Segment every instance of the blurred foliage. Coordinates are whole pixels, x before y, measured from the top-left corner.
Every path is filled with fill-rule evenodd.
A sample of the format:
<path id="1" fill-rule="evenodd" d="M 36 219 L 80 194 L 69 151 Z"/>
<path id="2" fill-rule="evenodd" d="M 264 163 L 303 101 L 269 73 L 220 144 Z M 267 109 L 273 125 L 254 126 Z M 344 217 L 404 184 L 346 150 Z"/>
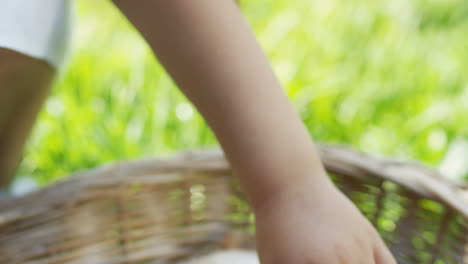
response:
<path id="1" fill-rule="evenodd" d="M 314 138 L 319 141 L 347 143 L 366 152 L 381 153 L 397 157 L 417 159 L 437 165 L 454 139 L 468 137 L 468 127 L 465 122 L 468 109 L 468 0 L 294 0 L 261 1 L 242 1 L 242 7 L 272 63 L 275 70 Z M 20 171 L 20 175 L 36 175 L 42 183 L 53 181 L 73 171 L 96 166 L 105 162 L 147 155 L 157 155 L 183 149 L 213 146 L 217 142 L 204 122 L 178 90 L 152 55 L 148 47 L 120 13 L 108 1 L 77 0 L 78 11 L 72 56 L 68 67 L 60 78 L 40 117 Z"/>

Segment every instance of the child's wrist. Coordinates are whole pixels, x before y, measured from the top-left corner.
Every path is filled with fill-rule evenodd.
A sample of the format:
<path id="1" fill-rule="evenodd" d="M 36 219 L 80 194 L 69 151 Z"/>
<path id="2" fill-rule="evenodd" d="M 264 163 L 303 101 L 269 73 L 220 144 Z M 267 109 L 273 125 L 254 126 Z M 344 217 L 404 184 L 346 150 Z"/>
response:
<path id="1" fill-rule="evenodd" d="M 259 189 L 253 193 L 248 194 L 249 200 L 254 211 L 254 212 L 258 213 L 265 208 L 277 207 L 280 204 L 298 201 L 299 200 L 306 196 L 311 196 L 320 195 L 324 190 L 328 190 L 332 185 L 332 183 L 325 171 L 321 170 L 320 172 L 310 173 L 303 177 L 297 177 L 280 185 L 275 188 Z M 286 180 L 289 176 L 285 176 Z"/>

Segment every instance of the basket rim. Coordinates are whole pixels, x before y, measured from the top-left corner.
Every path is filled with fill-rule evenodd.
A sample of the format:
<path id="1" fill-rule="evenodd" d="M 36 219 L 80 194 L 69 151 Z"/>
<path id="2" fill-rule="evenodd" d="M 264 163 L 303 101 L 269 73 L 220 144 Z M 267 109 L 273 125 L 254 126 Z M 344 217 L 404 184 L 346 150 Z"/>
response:
<path id="1" fill-rule="evenodd" d="M 69 177 L 27 195 L 0 200 L 0 223 L 24 214 L 25 209 L 21 210 L 14 207 L 18 204 L 25 204 L 29 201 L 53 201 L 52 197 L 58 197 L 65 192 L 76 192 L 92 184 L 109 185 L 116 184 L 117 179 L 122 180 L 129 175 L 142 176 L 164 172 L 165 176 L 154 178 L 150 180 L 165 182 L 181 179 L 174 173 L 181 170 L 190 171 L 230 171 L 230 166 L 221 149 L 216 148 L 201 150 L 190 150 L 166 157 L 159 158 L 151 157 L 142 158 L 135 160 L 123 161 L 106 164 L 96 168 L 75 173 Z M 455 210 L 468 219 L 468 188 L 467 184 L 458 183 L 445 178 L 438 172 L 420 163 L 379 157 L 354 150 L 342 145 L 321 144 L 317 146 L 323 163 L 329 172 L 341 174 L 346 173 L 346 175 L 360 180 L 372 178 L 380 180 L 393 182 L 425 198 L 437 201 Z M 113 176 L 105 178 L 109 175 Z"/>

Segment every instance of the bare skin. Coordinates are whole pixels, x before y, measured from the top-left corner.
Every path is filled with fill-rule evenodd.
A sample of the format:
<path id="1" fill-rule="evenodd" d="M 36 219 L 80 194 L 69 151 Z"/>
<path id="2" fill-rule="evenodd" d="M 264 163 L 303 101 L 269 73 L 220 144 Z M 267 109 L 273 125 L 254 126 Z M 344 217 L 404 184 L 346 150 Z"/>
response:
<path id="1" fill-rule="evenodd" d="M 234 2 L 227 0 L 168 1 L 164 0 L 113 0 L 117 5 L 148 41 L 158 58 L 181 89 L 199 110 L 215 133 L 252 204 L 257 217 L 257 236 L 260 259 L 263 264 L 392 264 L 396 263 L 376 232 L 349 200 L 344 197 L 331 183 L 326 174 L 313 143 L 298 115 L 288 100 L 239 9 Z"/>
<path id="2" fill-rule="evenodd" d="M 7 187 L 10 183 L 21 160 L 22 152 L 26 141 L 34 124 L 37 115 L 49 91 L 55 72 L 53 68 L 44 62 L 16 52 L 6 49 L 0 48 L 0 189 Z"/>

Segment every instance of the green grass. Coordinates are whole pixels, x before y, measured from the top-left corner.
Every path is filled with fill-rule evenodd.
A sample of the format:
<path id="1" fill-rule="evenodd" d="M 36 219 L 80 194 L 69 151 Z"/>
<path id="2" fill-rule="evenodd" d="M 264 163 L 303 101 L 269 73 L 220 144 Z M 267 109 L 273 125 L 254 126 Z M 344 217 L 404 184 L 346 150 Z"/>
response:
<path id="1" fill-rule="evenodd" d="M 397 157 L 417 159 L 436 165 L 441 160 L 451 140 L 468 137 L 467 115 L 468 107 L 468 2 L 464 0 L 298 0 L 294 1 L 282 0 L 270 1 L 243 1 L 242 7 L 272 63 L 288 94 L 300 113 L 310 132 L 317 141 L 338 142 L 348 144 L 367 152 L 380 153 Z M 192 108 L 173 84 L 139 36 L 108 1 L 77 0 L 79 6 L 72 57 L 69 66 L 60 78 L 44 109 L 27 149 L 25 159 L 20 170 L 20 175 L 34 175 L 43 183 L 48 183 L 73 171 L 94 167 L 105 162 L 149 155 L 158 155 L 185 149 L 216 145 L 216 140 L 201 118 Z"/>

